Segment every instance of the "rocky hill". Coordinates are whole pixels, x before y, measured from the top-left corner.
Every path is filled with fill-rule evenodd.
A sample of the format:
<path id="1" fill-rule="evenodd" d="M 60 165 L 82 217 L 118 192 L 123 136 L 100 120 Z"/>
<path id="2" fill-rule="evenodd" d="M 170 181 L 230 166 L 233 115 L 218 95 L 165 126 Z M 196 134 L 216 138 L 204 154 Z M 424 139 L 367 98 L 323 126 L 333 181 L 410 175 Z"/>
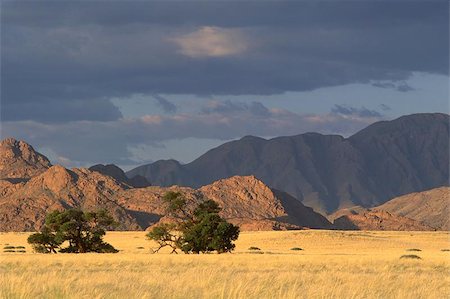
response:
<path id="1" fill-rule="evenodd" d="M 222 216 L 239 225 L 245 230 L 300 229 L 304 227 L 317 228 L 331 228 L 330 222 L 324 217 L 303 205 L 291 196 L 269 188 L 253 176 L 224 179 L 197 190 L 191 188 L 175 187 L 160 187 L 135 188 L 113 176 L 83 168 L 75 168 L 70 170 L 58 165 L 43 168 L 30 178 L 32 172 L 23 170 L 14 172 L 19 179 L 12 181 L 8 178 L 0 179 L 0 231 L 31 231 L 39 229 L 44 223 L 45 216 L 49 211 L 73 208 L 81 208 L 87 210 L 106 208 L 121 225 L 118 229 L 127 230 L 143 230 L 164 218 L 165 212 L 162 202 L 163 195 L 170 190 L 183 192 L 192 205 L 206 198 L 215 199 L 223 209 Z M 22 148 L 28 148 L 30 152 L 26 152 L 26 157 L 21 157 L 20 153 L 13 155 L 0 154 L 14 161 L 25 161 L 27 157 L 41 157 L 37 159 L 30 159 L 26 167 L 33 170 L 39 169 L 46 158 L 34 151 L 32 147 L 21 141 L 7 141 L 12 144 L 22 144 Z M 24 174 L 25 178 L 20 178 L 19 173 Z M 5 166 L 10 163 L 5 159 Z"/>
<path id="2" fill-rule="evenodd" d="M 94 210 L 100 208 L 106 208 L 121 225 L 119 229 L 135 230 L 140 228 L 133 217 L 122 207 L 115 202 L 113 198 L 119 192 L 126 189 L 126 186 L 118 184 L 114 179 L 86 169 L 76 169 L 68 170 L 56 164 L 43 173 L 32 178 L 26 182 L 6 185 L 0 185 L 0 194 L 4 194 L 0 199 L 0 231 L 32 231 L 40 228 L 43 224 L 47 213 L 53 210 L 62 210 L 72 208 L 80 208 L 88 210 Z"/>
<path id="3" fill-rule="evenodd" d="M 19 179 L 28 179 L 33 176 L 37 175 L 47 170 L 51 165 L 50 161 L 44 156 L 36 152 L 30 145 L 25 142 L 16 140 L 12 138 L 7 138 L 0 142 L 0 179 L 16 180 Z"/>
<path id="4" fill-rule="evenodd" d="M 314 228 L 332 228 L 331 223 L 323 216 L 306 207 L 294 198 L 284 193 L 269 188 L 253 176 L 236 177 L 220 180 L 196 190 L 191 188 L 174 186 L 166 188 L 160 187 L 151 187 L 143 189 L 133 189 L 122 192 L 118 198 L 119 204 L 133 212 L 142 227 L 148 227 L 161 218 L 164 214 L 162 199 L 163 194 L 169 190 L 183 192 L 189 200 L 189 203 L 193 204 L 205 198 L 214 199 L 222 208 L 221 215 L 232 223 L 240 225 L 242 230 L 272 230 L 299 229 L 303 227 Z"/>
<path id="5" fill-rule="evenodd" d="M 443 186 L 449 186 L 449 115 L 437 113 L 433 114 L 416 114 L 402 117 L 392 121 L 377 122 L 347 139 L 341 136 L 310 133 L 288 137 L 280 137 L 268 140 L 256 137 L 248 136 L 236 141 L 229 142 L 209 151 L 191 163 L 183 165 L 174 160 L 160 161 L 128 171 L 127 176 L 143 175 L 154 185 L 166 186 L 181 185 L 197 188 L 211 183 L 217 180 L 237 175 L 254 175 L 272 188 L 286 192 L 318 211 L 328 214 L 340 209 L 355 206 L 372 207 L 377 206 L 396 196 Z"/>
<path id="6" fill-rule="evenodd" d="M 450 187 L 442 187 L 421 192 L 413 193 L 392 199 L 382 205 L 370 209 L 366 209 L 362 207 L 355 207 L 339 210 L 328 217 L 329 220 L 334 222 L 335 228 L 340 229 L 385 230 L 450 230 L 450 222 L 449 218 L 450 212 Z"/>

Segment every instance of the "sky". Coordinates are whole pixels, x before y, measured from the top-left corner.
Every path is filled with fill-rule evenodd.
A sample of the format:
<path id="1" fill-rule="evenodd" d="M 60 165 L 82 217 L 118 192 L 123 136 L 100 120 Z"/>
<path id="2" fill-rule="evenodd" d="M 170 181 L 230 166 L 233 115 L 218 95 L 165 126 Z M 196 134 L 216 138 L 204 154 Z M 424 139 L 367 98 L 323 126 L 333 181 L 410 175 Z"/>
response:
<path id="1" fill-rule="evenodd" d="M 406 114 L 429 112 L 449 113 L 449 1 L 285 1 L 212 1 L 208 2 L 182 1 L 2 1 L 0 19 L 1 31 L 0 114 L 1 136 L 25 140 L 50 158 L 53 163 L 71 167 L 87 166 L 99 163 L 114 163 L 126 169 L 161 159 L 174 159 L 188 163 L 215 146 L 250 134 L 267 138 L 313 132 L 348 136 L 376 121 L 393 119 Z"/>

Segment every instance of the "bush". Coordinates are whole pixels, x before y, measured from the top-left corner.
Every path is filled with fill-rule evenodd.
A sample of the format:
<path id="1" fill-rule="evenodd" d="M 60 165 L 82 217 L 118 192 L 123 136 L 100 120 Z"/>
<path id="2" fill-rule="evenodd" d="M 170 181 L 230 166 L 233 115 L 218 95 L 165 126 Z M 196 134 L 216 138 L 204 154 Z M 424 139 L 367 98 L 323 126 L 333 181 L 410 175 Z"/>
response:
<path id="1" fill-rule="evenodd" d="M 252 246 L 247 249 L 249 250 L 253 250 L 260 251 L 261 249 L 257 247 L 253 246 Z"/>
<path id="2" fill-rule="evenodd" d="M 418 252 L 423 251 L 421 249 L 413 248 L 405 250 L 407 251 L 411 251 Z"/>
<path id="3" fill-rule="evenodd" d="M 9 249 L 7 249 L 2 252 L 9 253 L 15 253 L 15 250 Z"/>
<path id="4" fill-rule="evenodd" d="M 402 259 L 422 259 L 422 258 L 416 255 L 403 255 L 399 258 Z"/>
<path id="5" fill-rule="evenodd" d="M 298 247 L 294 247 L 289 250 L 296 251 L 302 251 L 303 249 Z"/>
<path id="6" fill-rule="evenodd" d="M 25 246 L 16 246 L 15 249 L 25 249 Z"/>
<path id="7" fill-rule="evenodd" d="M 4 249 L 15 249 L 15 246 L 4 246 L 3 250 Z"/>
<path id="8" fill-rule="evenodd" d="M 450 252 L 450 249 L 441 249 L 442 252 Z"/>

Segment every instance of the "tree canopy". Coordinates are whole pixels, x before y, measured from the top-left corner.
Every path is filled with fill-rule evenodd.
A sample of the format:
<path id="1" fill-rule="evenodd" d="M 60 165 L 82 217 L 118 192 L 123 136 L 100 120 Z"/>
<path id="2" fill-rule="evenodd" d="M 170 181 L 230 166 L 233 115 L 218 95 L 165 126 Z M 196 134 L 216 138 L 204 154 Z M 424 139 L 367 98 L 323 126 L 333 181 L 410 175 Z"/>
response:
<path id="1" fill-rule="evenodd" d="M 112 253 L 119 252 L 111 245 L 103 241 L 103 237 L 106 233 L 105 229 L 117 226 L 111 215 L 105 210 L 89 211 L 84 211 L 77 209 L 71 209 L 62 212 L 58 211 L 54 211 L 46 215 L 45 224 L 40 232 L 29 236 L 28 241 L 33 247 L 36 252 L 47 253 L 55 253 L 59 252 L 74 253 L 96 252 L 101 253 Z M 66 247 L 61 246 L 68 243 Z"/>
<path id="2" fill-rule="evenodd" d="M 171 222 L 156 225 L 147 235 L 149 239 L 156 241 L 160 245 L 154 252 L 158 252 L 161 248 L 168 247 L 172 248 L 172 253 L 177 253 L 177 248 L 185 253 L 206 253 L 214 251 L 220 253 L 231 252 L 236 246 L 232 243 L 239 237 L 239 227 L 228 222 L 219 215 L 221 209 L 215 201 L 207 199 L 202 201 L 196 206 L 188 205 L 186 199 L 182 193 L 170 191 L 166 193 L 163 198 L 166 208 L 167 215 L 171 220 Z"/>

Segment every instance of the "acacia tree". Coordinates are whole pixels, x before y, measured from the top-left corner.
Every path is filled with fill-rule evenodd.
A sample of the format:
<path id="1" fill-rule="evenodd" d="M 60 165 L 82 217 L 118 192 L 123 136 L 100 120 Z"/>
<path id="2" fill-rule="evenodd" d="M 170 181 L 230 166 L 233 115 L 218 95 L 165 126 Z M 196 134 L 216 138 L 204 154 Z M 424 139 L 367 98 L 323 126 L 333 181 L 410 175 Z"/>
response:
<path id="1" fill-rule="evenodd" d="M 48 227 L 44 226 L 41 232 L 33 234 L 28 237 L 28 241 L 32 246 L 34 251 L 40 253 L 56 253 L 62 243 L 62 240 L 57 240 L 56 235 L 49 230 Z"/>
<path id="2" fill-rule="evenodd" d="M 217 203 L 212 200 L 205 200 L 197 205 L 195 208 L 190 207 L 182 193 L 170 191 L 166 193 L 163 198 L 166 208 L 166 212 L 173 222 L 169 223 L 163 223 L 155 226 L 147 235 L 148 238 L 157 242 L 160 246 L 153 252 L 158 252 L 161 248 L 168 247 L 172 249 L 171 253 L 177 253 L 177 248 L 186 253 L 207 253 L 213 251 L 220 253 L 231 252 L 235 247 L 233 241 L 237 239 L 239 234 L 239 227 L 229 223 L 218 214 L 221 209 Z"/>
<path id="3" fill-rule="evenodd" d="M 53 211 L 46 216 L 45 224 L 41 232 L 33 234 L 28 238 L 28 242 L 32 245 L 35 251 L 45 253 L 54 253 L 58 252 L 77 253 L 95 252 L 104 253 L 112 253 L 119 252 L 111 245 L 103 241 L 103 236 L 106 234 L 105 229 L 114 227 L 116 223 L 106 210 L 100 210 L 93 212 L 87 212 L 77 209 L 71 209 L 63 212 L 57 211 Z M 60 246 L 67 241 L 68 246 L 63 248 Z"/>

